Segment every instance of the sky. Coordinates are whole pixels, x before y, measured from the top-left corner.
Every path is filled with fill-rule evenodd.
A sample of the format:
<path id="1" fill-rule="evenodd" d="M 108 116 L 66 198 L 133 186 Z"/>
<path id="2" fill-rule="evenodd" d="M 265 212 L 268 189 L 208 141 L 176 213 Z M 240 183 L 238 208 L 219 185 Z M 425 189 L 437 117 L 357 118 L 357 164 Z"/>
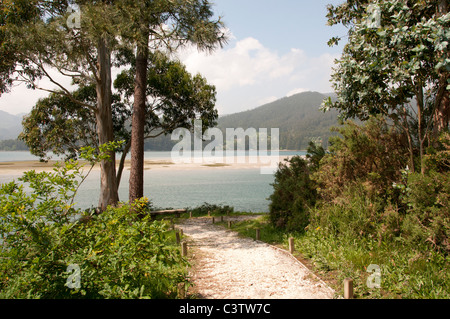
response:
<path id="1" fill-rule="evenodd" d="M 202 53 L 193 48 L 186 48 L 178 53 L 178 57 L 192 74 L 199 73 L 206 78 L 209 84 L 215 85 L 217 93 L 216 107 L 220 116 L 248 110 L 293 94 L 308 91 L 327 93 L 332 91 L 330 77 L 335 59 L 340 57 L 343 44 L 337 47 L 329 47 L 326 42 L 334 36 L 345 36 L 346 30 L 340 26 L 327 27 L 326 10 L 327 4 L 340 4 L 341 0 L 212 0 L 214 13 L 225 23 L 229 36 L 229 41 L 222 49 L 218 49 L 211 53 Z M 0 97 L 0 110 L 13 114 L 29 113 L 38 98 L 47 96 L 46 92 L 27 89 L 23 84 L 13 88 L 12 93 L 4 94 Z M 53 87 L 48 81 L 42 79 L 41 86 Z"/>

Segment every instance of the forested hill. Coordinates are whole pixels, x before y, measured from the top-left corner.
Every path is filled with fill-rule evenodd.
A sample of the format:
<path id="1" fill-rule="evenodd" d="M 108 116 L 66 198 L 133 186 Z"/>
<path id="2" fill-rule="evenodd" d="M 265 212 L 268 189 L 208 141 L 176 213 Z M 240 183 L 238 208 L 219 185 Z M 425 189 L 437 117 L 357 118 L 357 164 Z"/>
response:
<path id="1" fill-rule="evenodd" d="M 22 125 L 21 125 L 23 114 L 21 115 L 13 115 L 8 113 L 1 110 L 0 111 L 0 140 L 16 139 L 20 133 L 22 129 Z"/>
<path id="2" fill-rule="evenodd" d="M 258 130 L 262 128 L 267 128 L 269 133 L 271 128 L 280 128 L 280 149 L 299 150 L 303 150 L 307 148 L 310 141 L 313 140 L 322 139 L 324 147 L 328 147 L 328 139 L 333 133 L 329 132 L 331 128 L 338 125 L 337 118 L 338 114 L 337 111 L 331 111 L 324 113 L 319 109 L 324 99 L 330 97 L 334 100 L 335 94 L 324 94 L 316 92 L 304 92 L 292 96 L 283 98 L 268 104 L 246 111 L 225 116 L 219 117 L 217 127 L 221 129 L 225 136 L 226 128 L 241 128 L 245 129 L 250 128 L 254 128 Z M 170 151 L 176 142 L 171 141 L 170 135 L 154 139 L 146 140 L 146 150 L 161 150 Z"/>
<path id="3" fill-rule="evenodd" d="M 284 149 L 299 150 L 307 148 L 309 141 L 320 138 L 323 140 L 323 145 L 327 146 L 328 139 L 331 135 L 330 128 L 337 125 L 337 111 L 330 111 L 326 113 L 319 110 L 320 106 L 325 98 L 331 97 L 334 98 L 333 94 L 323 94 L 315 92 L 304 92 L 278 100 L 251 110 L 220 117 L 218 121 L 218 127 L 223 131 L 225 136 L 226 128 L 254 128 L 258 130 L 261 128 L 267 128 L 269 133 L 271 128 L 280 128 L 280 148 Z M 170 135 L 152 139 L 146 140 L 145 149 L 149 151 L 170 151 L 177 141 L 171 141 L 171 136 Z M 2 125 L 2 129 L 8 127 L 13 124 L 18 128 L 11 137 L 0 138 L 1 139 L 15 138 L 21 130 L 20 121 L 10 121 Z M 17 145 L 13 147 L 7 143 L 13 142 L 17 144 L 20 141 L 5 141 L 2 145 L 0 142 L 0 148 L 4 150 L 19 149 Z"/>
<path id="4" fill-rule="evenodd" d="M 334 94 L 323 94 L 315 92 L 304 92 L 288 97 L 283 98 L 274 102 L 261 106 L 255 109 L 226 116 L 219 118 L 218 125 L 225 133 L 225 128 L 237 128 L 241 127 L 245 129 L 252 127 L 256 129 L 267 128 L 270 133 L 270 128 L 280 128 L 280 149 L 286 149 L 297 150 L 306 149 L 310 140 L 321 138 L 326 146 L 328 139 L 331 135 L 330 128 L 337 125 L 337 119 L 338 113 L 335 111 L 330 111 L 325 113 L 319 110 L 323 100 L 329 97 L 335 98 Z"/>

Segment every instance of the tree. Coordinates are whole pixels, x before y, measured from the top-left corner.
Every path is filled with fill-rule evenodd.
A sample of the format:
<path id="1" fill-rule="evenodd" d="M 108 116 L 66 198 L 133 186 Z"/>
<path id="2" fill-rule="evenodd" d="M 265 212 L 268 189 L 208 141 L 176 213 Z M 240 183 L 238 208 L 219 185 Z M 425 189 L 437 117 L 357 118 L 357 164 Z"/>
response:
<path id="1" fill-rule="evenodd" d="M 448 127 L 450 110 L 448 95 L 450 91 L 450 59 L 448 53 L 450 18 L 445 1 L 393 1 L 385 0 L 375 3 L 370 1 L 352 0 L 338 6 L 328 6 L 328 17 L 330 25 L 341 23 L 349 27 L 348 42 L 331 78 L 339 98 L 336 102 L 326 101 L 323 107 L 339 109 L 345 119 L 356 117 L 366 121 L 371 115 L 382 114 L 389 117 L 409 135 L 408 142 L 410 146 L 410 164 L 414 170 L 413 152 L 418 147 L 421 160 L 421 172 L 425 173 L 424 155 L 427 142 L 438 138 L 438 132 Z M 375 25 L 371 24 L 370 17 L 374 10 L 378 10 L 380 19 Z M 335 43 L 340 40 L 334 37 L 329 44 Z M 411 132 L 415 127 L 416 133 Z"/>
<path id="2" fill-rule="evenodd" d="M 171 61 L 167 56 L 160 52 L 149 53 L 148 69 L 146 85 L 145 100 L 144 134 L 143 139 L 154 138 L 171 132 L 178 127 L 193 128 L 193 122 L 197 117 L 201 119 L 205 129 L 216 125 L 218 114 L 215 108 L 216 94 L 215 88 L 207 83 L 206 79 L 199 74 L 193 76 L 189 74 L 182 63 L 178 61 Z M 124 101 L 129 105 L 133 105 L 132 100 L 135 92 L 134 79 L 135 69 L 134 62 L 130 61 L 133 67 L 119 74 L 114 84 L 121 94 Z M 131 133 L 127 139 L 118 172 L 119 178 L 123 169 L 123 164 L 126 155 L 132 148 L 133 135 Z"/>
<path id="3" fill-rule="evenodd" d="M 198 117 L 202 119 L 205 127 L 215 126 L 218 115 L 215 106 L 215 88 L 207 83 L 205 78 L 198 74 L 193 76 L 187 72 L 184 65 L 178 61 L 173 61 L 159 51 L 150 55 L 147 79 L 145 133 L 145 139 L 157 137 L 163 134 L 167 134 L 179 127 L 191 128 L 193 120 Z M 78 158 L 82 147 L 87 145 L 98 147 L 96 135 L 96 120 L 91 109 L 73 101 L 65 95 L 52 93 L 47 98 L 39 100 L 29 115 L 24 119 L 23 124 L 24 129 L 20 138 L 25 141 L 30 148 L 31 153 L 45 160 L 48 152 L 72 158 Z M 112 115 L 115 141 L 125 141 L 122 151 L 120 163 L 117 169 L 116 184 L 119 188 L 126 157 L 131 147 L 131 127 L 132 99 L 134 91 L 134 67 L 121 72 L 113 83 L 117 91 L 112 97 Z M 95 103 L 96 97 L 95 85 L 82 88 L 70 93 L 76 100 L 86 103 Z M 130 59 L 130 52 L 123 52 L 121 59 Z M 134 64 L 132 57 L 128 62 Z"/>
<path id="4" fill-rule="evenodd" d="M 22 122 L 23 130 L 19 137 L 22 140 L 27 144 L 32 154 L 41 158 L 41 160 L 45 161 L 50 160 L 49 151 L 56 155 L 63 155 L 68 159 L 77 159 L 80 155 L 82 146 L 89 146 L 99 148 L 97 133 L 95 113 L 92 109 L 74 101 L 62 92 L 57 93 L 50 93 L 48 97 L 39 100 Z M 114 94 L 112 98 L 113 119 L 114 133 L 116 142 L 124 139 L 126 123 L 131 113 L 126 106 L 121 100 L 120 95 Z M 95 105 L 97 96 L 95 85 L 91 85 L 80 88 L 73 92 L 70 95 L 78 101 Z"/>
<path id="5" fill-rule="evenodd" d="M 220 19 L 216 21 L 211 20 L 213 13 L 211 9 L 211 5 L 208 0 L 183 1 L 179 0 L 174 1 L 164 0 L 153 1 L 141 0 L 139 1 L 123 1 L 121 8 L 125 15 L 130 18 L 129 29 L 121 35 L 132 42 L 136 49 L 136 61 L 132 127 L 131 150 L 131 164 L 129 188 L 129 200 L 133 201 L 143 196 L 143 172 L 146 98 L 146 83 L 148 60 L 151 49 L 164 49 L 172 51 L 182 45 L 189 43 L 195 44 L 200 50 L 212 50 L 218 45 L 222 45 L 225 40 L 225 36 L 222 30 L 223 25 Z"/>
<path id="6" fill-rule="evenodd" d="M 112 113 L 112 88 L 111 69 L 113 63 L 120 63 L 115 60 L 116 53 L 124 47 L 139 48 L 139 65 L 136 69 L 138 76 L 140 97 L 134 103 L 139 106 L 134 113 L 139 124 L 134 125 L 138 137 L 134 139 L 137 146 L 142 138 L 142 119 L 145 114 L 142 102 L 145 98 L 146 58 L 150 45 L 172 49 L 186 42 L 199 43 L 199 47 L 213 45 L 212 35 L 216 35 L 220 30 L 221 23 L 208 21 L 212 14 L 206 1 L 170 1 L 166 0 L 150 1 L 84 1 L 56 1 L 33 0 L 31 8 L 41 10 L 36 18 L 27 23 L 6 24 L 8 45 L 17 53 L 7 67 L 1 69 L 1 79 L 7 79 L 7 84 L 17 81 L 25 82 L 29 88 L 43 90 L 57 94 L 63 94 L 74 102 L 91 109 L 94 113 L 96 120 L 97 136 L 99 145 L 114 141 Z M 104 211 L 108 205 L 117 205 L 118 199 L 115 165 L 115 155 L 112 151 L 110 160 L 101 161 L 101 175 L 99 208 Z M 73 90 L 55 77 L 49 70 L 57 70 L 60 75 L 69 77 L 77 88 L 81 88 L 94 84 L 96 89 L 96 105 L 77 100 L 72 94 Z M 74 4 L 78 5 L 79 26 L 68 23 L 74 13 L 68 9 Z M 42 77 L 48 78 L 57 89 L 40 87 L 38 81 Z M 135 152 L 142 158 L 142 151 Z"/>
<path id="7" fill-rule="evenodd" d="M 7 29 L 9 35 L 8 40 L 15 49 L 15 54 L 13 68 L 1 73 L 3 77 L 7 77 L 8 81 L 25 82 L 29 88 L 42 90 L 57 94 L 63 94 L 72 101 L 92 110 L 95 116 L 96 122 L 98 144 L 102 145 L 113 141 L 113 128 L 111 110 L 112 83 L 111 76 L 111 56 L 113 48 L 117 44 L 115 35 L 117 22 L 115 8 L 111 5 L 112 1 L 40 1 L 36 0 L 30 3 L 36 8 L 42 8 L 39 18 L 27 23 L 10 25 Z M 115 153 L 110 152 L 110 160 L 101 161 L 101 175 L 99 207 L 102 211 L 109 205 L 116 205 L 118 201 L 117 188 L 115 184 Z M 60 76 L 65 76 L 72 79 L 72 84 L 80 88 L 94 84 L 96 89 L 96 104 L 86 103 L 75 98 L 71 93 L 71 88 L 63 85 L 63 81 L 56 78 L 50 70 L 56 70 Z M 76 3 L 83 6 L 83 14 L 79 26 L 68 23 L 71 16 L 69 9 L 71 5 Z M 39 86 L 38 80 L 45 77 L 58 89 Z"/>
<path id="8" fill-rule="evenodd" d="M 16 67 L 17 64 L 27 64 L 20 58 L 20 50 L 14 42 L 14 34 L 10 31 L 21 24 L 28 23 L 40 19 L 42 12 L 35 1 L 25 0 L 14 1 L 10 0 L 5 0 L 0 3 L 0 58 L 0 95 L 3 93 L 8 92 L 13 82 L 11 78 L 12 73 L 17 72 Z M 22 72 L 25 73 L 27 69 L 25 68 L 18 72 Z"/>

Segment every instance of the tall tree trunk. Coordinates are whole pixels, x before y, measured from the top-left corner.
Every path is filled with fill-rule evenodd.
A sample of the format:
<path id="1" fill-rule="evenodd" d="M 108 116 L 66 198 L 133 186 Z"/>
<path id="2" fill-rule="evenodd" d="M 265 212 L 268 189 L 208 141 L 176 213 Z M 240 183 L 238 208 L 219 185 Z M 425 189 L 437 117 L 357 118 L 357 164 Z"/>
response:
<path id="1" fill-rule="evenodd" d="M 134 202 L 135 200 L 143 197 L 144 191 L 144 134 L 146 111 L 146 88 L 147 78 L 148 56 L 148 31 L 147 31 L 144 43 L 138 43 L 136 58 L 136 74 L 135 83 L 134 102 L 132 120 L 131 151 L 131 162 L 129 186 L 129 199 L 130 203 Z"/>
<path id="2" fill-rule="evenodd" d="M 424 105 L 424 99 L 423 88 L 421 83 L 417 84 L 417 91 L 416 95 L 417 99 L 417 104 L 418 112 L 417 110 L 418 118 L 418 132 L 419 150 L 420 156 L 421 174 L 424 175 L 426 170 L 424 158 L 424 143 L 425 141 L 423 129 L 424 127 L 424 119 L 423 115 Z"/>
<path id="3" fill-rule="evenodd" d="M 407 137 L 408 143 L 408 150 L 410 158 L 410 170 L 415 173 L 414 153 L 414 146 L 412 140 L 412 138 L 407 117 L 407 113 L 405 105 L 403 105 L 403 112 L 402 114 L 403 118 L 403 122 L 404 123 L 400 124 L 403 128 Z"/>
<path id="4" fill-rule="evenodd" d="M 437 95 L 436 95 L 434 119 L 434 126 L 433 135 L 436 140 L 440 132 L 448 127 L 450 119 L 450 92 L 446 89 L 448 85 L 448 80 L 450 77 L 450 72 L 441 71 L 439 82 L 439 86 Z M 448 0 L 440 0 L 438 5 L 437 14 L 438 16 L 442 16 L 448 13 Z"/>
<path id="5" fill-rule="evenodd" d="M 107 39 L 100 39 L 98 47 L 98 75 L 99 81 L 96 86 L 97 96 L 97 108 L 96 112 L 97 130 L 99 145 L 105 144 L 114 140 L 114 136 L 112 116 L 112 95 L 111 64 L 111 55 Z M 115 153 L 110 151 L 110 159 L 101 161 L 101 173 L 100 196 L 98 207 L 102 212 L 110 205 L 116 206 L 119 200 L 118 194 L 118 190 L 116 182 L 115 161 Z"/>
<path id="6" fill-rule="evenodd" d="M 131 139 L 125 146 L 119 164 L 117 168 L 117 179 L 116 177 L 117 183 L 117 188 L 121 187 L 120 186 L 121 179 L 125 165 L 126 158 L 129 151 L 130 151 L 131 145 Z"/>

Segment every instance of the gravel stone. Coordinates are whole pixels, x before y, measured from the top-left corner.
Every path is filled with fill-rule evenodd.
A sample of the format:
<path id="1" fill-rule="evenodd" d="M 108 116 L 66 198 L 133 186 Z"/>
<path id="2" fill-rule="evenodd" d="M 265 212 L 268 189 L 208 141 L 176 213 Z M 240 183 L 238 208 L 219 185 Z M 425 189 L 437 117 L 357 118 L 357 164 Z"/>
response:
<path id="1" fill-rule="evenodd" d="M 194 265 L 191 274 L 191 281 L 194 285 L 194 290 L 199 298 L 212 299 L 332 299 L 335 292 L 288 252 L 265 243 L 248 238 L 241 238 L 237 233 L 217 225 L 213 225 L 210 218 L 193 218 L 184 220 L 178 227 L 182 228 L 184 235 L 188 237 L 189 256 Z M 225 219 L 235 221 L 241 218 L 252 218 L 245 216 Z"/>

